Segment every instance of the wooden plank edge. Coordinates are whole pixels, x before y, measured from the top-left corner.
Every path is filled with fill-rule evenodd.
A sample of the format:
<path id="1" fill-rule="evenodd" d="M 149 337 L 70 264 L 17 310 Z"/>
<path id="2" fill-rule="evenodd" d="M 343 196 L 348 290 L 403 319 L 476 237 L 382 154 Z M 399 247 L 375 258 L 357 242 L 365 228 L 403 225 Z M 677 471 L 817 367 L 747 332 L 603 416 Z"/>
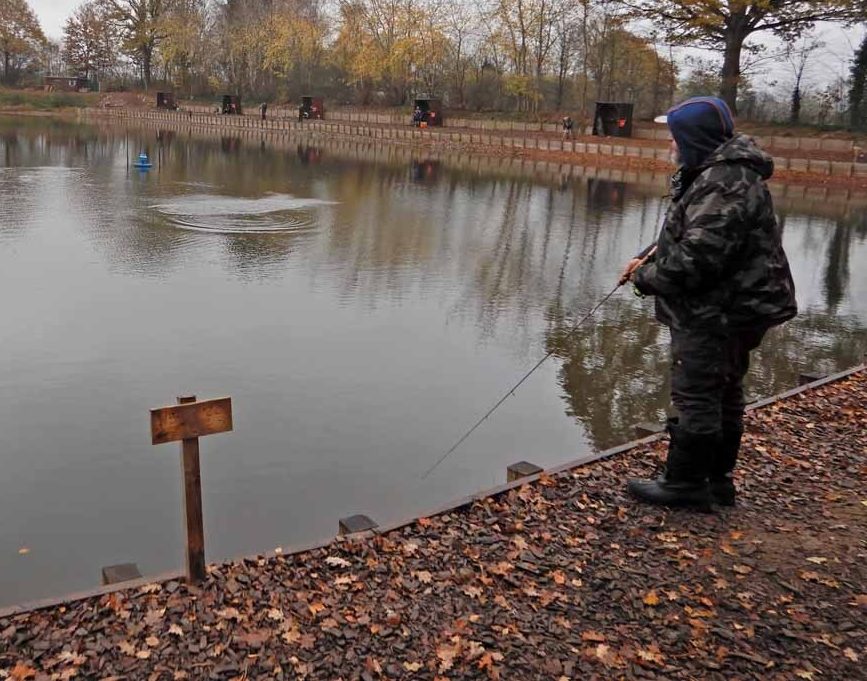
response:
<path id="1" fill-rule="evenodd" d="M 628 442 L 597 453 L 591 453 L 524 478 L 480 491 L 451 501 L 419 514 L 396 521 L 357 535 L 331 537 L 305 544 L 231 558 L 212 564 L 220 565 L 247 560 L 271 559 L 277 557 L 289 557 L 374 535 L 383 535 L 416 523 L 421 519 L 453 512 L 470 506 L 477 501 L 501 495 L 507 492 L 538 481 L 544 475 L 555 475 L 621 454 L 643 445 L 652 443 L 665 437 L 664 432 Z M 0 608 L 0 619 L 31 613 L 35 611 L 68 604 L 94 597 L 141 587 L 150 584 L 184 579 L 184 572 L 171 572 L 113 585 L 100 587 L 59 597 L 51 598 Z M 830 375 L 816 381 L 759 401 L 747 407 L 748 411 L 766 406 L 827 384 L 842 380 L 867 369 L 867 364 L 861 364 L 855 367 Z"/>

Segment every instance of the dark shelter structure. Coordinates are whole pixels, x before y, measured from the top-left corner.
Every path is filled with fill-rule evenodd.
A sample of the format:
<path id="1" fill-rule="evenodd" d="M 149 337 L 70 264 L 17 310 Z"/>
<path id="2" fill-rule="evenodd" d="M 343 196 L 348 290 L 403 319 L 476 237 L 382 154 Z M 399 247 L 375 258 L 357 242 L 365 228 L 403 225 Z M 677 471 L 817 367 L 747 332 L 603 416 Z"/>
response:
<path id="1" fill-rule="evenodd" d="M 175 110 L 178 108 L 176 101 L 174 92 L 157 92 L 157 97 L 156 104 L 157 108 Z"/>
<path id="2" fill-rule="evenodd" d="M 633 103 L 623 102 L 597 102 L 594 116 L 593 135 L 616 137 L 631 137 L 633 122 Z"/>
<path id="3" fill-rule="evenodd" d="M 87 78 L 81 77 L 62 77 L 46 76 L 44 79 L 44 89 L 47 91 L 65 91 L 72 92 L 89 91 L 91 84 Z"/>
<path id="4" fill-rule="evenodd" d="M 324 114 L 325 110 L 322 98 L 310 96 L 302 96 L 302 101 L 299 110 L 299 120 L 312 119 L 324 120 Z"/>
<path id="5" fill-rule="evenodd" d="M 241 101 L 239 96 L 235 95 L 223 95 L 222 99 L 221 112 L 222 114 L 237 115 L 241 115 L 242 113 Z"/>
<path id="6" fill-rule="evenodd" d="M 420 127 L 423 122 L 425 127 L 432 126 L 442 126 L 444 121 L 441 102 L 439 99 L 423 95 L 421 95 L 414 100 L 414 105 L 412 117 L 412 124 Z"/>

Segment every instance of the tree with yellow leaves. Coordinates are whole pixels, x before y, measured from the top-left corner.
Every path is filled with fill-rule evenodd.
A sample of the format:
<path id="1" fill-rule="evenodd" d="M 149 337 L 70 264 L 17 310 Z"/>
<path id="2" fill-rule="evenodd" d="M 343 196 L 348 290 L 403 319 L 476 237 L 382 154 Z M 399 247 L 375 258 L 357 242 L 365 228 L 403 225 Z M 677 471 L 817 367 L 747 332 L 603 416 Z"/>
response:
<path id="1" fill-rule="evenodd" d="M 24 68 L 29 62 L 38 57 L 39 51 L 46 40 L 35 14 L 25 0 L 0 0 L 0 53 L 3 59 L 3 82 L 8 85 L 16 82 Z"/>

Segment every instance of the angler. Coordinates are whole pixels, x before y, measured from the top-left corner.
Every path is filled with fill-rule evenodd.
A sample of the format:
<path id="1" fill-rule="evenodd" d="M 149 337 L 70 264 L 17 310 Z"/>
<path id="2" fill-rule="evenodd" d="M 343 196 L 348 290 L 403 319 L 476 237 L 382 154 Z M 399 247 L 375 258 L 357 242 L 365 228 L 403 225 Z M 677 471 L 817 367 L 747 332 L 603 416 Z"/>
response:
<path id="1" fill-rule="evenodd" d="M 668 125 L 673 138 L 672 149 L 678 168 L 672 179 L 672 201 L 656 244 L 629 262 L 621 276 L 621 283 L 631 280 L 638 294 L 655 296 L 656 318 L 671 329 L 671 399 L 677 415 L 667 420 L 670 441 L 664 473 L 655 480 L 629 480 L 628 491 L 639 500 L 652 504 L 710 509 L 712 504 L 735 505 L 735 488 L 732 476 L 742 438 L 744 409 L 743 380 L 749 366 L 750 352 L 759 346 L 767 330 L 794 317 L 797 311 L 793 281 L 781 240 L 781 232 L 766 181 L 773 174 L 773 161 L 750 137 L 735 133 L 732 115 L 723 100 L 710 97 L 690 99 L 671 109 L 663 119 Z"/>

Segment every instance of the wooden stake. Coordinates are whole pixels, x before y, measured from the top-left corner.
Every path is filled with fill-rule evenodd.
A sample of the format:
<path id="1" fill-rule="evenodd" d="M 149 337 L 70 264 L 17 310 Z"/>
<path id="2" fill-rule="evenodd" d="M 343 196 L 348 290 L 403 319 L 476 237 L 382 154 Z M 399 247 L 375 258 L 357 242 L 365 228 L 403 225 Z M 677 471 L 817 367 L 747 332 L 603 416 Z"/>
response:
<path id="1" fill-rule="evenodd" d="M 184 497 L 187 543 L 187 578 L 189 583 L 201 583 L 206 577 L 200 467 L 199 454 L 199 437 L 185 438 L 181 443 L 181 462 L 183 474 Z M 196 402 L 196 396 L 182 396 L 177 398 L 178 405 Z"/>

